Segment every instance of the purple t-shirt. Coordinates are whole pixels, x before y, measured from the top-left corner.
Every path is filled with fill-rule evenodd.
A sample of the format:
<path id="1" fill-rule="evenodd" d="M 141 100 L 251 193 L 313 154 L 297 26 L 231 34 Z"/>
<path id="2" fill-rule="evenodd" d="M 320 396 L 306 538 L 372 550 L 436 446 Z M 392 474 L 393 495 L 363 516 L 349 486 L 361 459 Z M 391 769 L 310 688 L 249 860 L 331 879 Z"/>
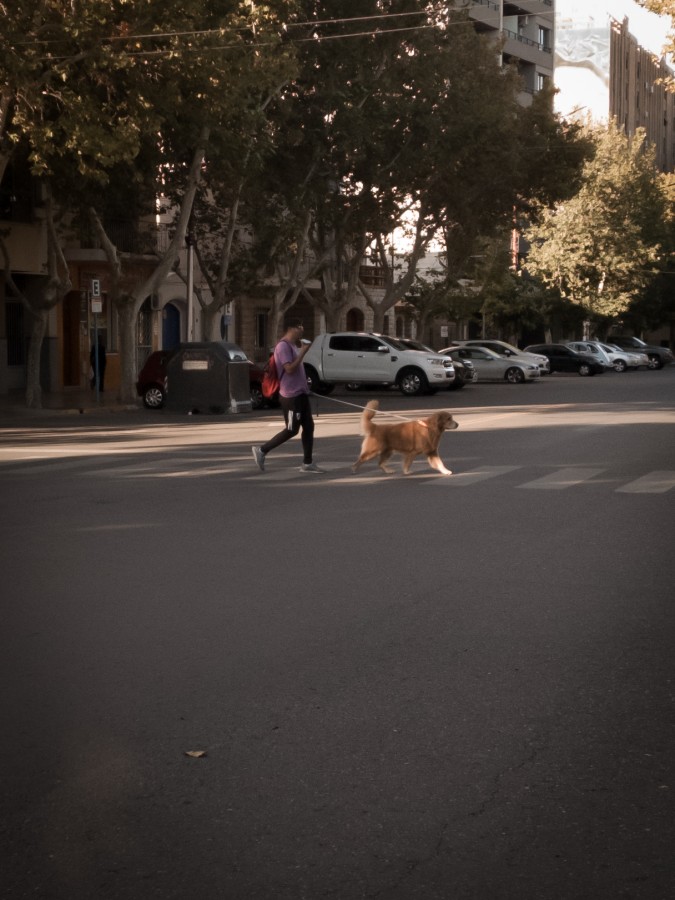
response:
<path id="1" fill-rule="evenodd" d="M 290 398 L 309 393 L 307 378 L 302 362 L 295 371 L 289 374 L 284 369 L 285 363 L 292 363 L 298 355 L 297 349 L 287 341 L 282 339 L 277 344 L 274 352 L 275 362 L 280 379 L 280 393 L 282 397 Z"/>

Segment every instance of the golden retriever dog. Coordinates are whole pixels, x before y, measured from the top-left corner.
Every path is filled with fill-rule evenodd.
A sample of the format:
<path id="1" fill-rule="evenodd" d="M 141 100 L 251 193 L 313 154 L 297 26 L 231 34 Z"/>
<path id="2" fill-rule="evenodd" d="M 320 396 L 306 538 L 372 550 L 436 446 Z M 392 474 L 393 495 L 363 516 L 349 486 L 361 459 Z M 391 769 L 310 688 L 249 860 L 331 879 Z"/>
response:
<path id="1" fill-rule="evenodd" d="M 363 412 L 361 420 L 361 430 L 364 436 L 360 454 L 351 470 L 355 473 L 364 462 L 378 457 L 378 465 L 386 474 L 393 474 L 394 470 L 386 466 L 386 462 L 395 451 L 403 455 L 403 474 L 407 475 L 415 458 L 420 455 L 425 455 L 431 467 L 443 475 L 451 475 L 452 471 L 445 467 L 438 454 L 438 448 L 443 431 L 458 429 L 458 424 L 448 411 L 439 411 L 426 418 L 393 424 L 375 424 L 373 420 L 379 405 L 378 401 L 374 400 L 368 403 Z"/>

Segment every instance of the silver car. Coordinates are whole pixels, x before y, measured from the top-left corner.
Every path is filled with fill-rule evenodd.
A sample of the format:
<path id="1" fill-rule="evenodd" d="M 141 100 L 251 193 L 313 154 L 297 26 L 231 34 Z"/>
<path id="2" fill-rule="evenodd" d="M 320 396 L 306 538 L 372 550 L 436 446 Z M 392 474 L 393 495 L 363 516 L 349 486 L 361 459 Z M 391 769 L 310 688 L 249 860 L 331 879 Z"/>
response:
<path id="1" fill-rule="evenodd" d="M 539 367 L 540 373 L 542 375 L 550 374 L 550 363 L 547 357 L 538 354 L 528 353 L 509 343 L 500 340 L 490 339 L 473 339 L 465 341 L 456 341 L 454 345 L 459 346 L 485 347 L 501 356 L 508 358 L 512 358 L 517 357 L 526 359 L 531 362 L 535 361 Z"/>
<path id="2" fill-rule="evenodd" d="M 636 350 L 626 350 L 610 343 L 604 343 L 600 342 L 600 345 L 609 356 L 615 370 L 619 372 L 623 372 L 628 368 L 637 369 L 641 367 L 650 368 L 650 361 L 647 354 Z"/>
<path id="3" fill-rule="evenodd" d="M 607 367 L 623 373 L 627 368 L 638 368 L 641 364 L 648 367 L 649 360 L 646 354 L 633 353 L 632 351 L 622 351 L 619 347 L 615 348 L 596 340 L 567 342 L 567 345 L 578 352 L 592 354 Z"/>
<path id="4" fill-rule="evenodd" d="M 593 356 L 595 359 L 607 369 L 612 369 L 613 365 L 611 359 L 598 342 L 589 340 L 590 341 L 575 341 L 565 342 L 567 346 L 579 353 Z"/>
<path id="5" fill-rule="evenodd" d="M 516 384 L 540 380 L 540 370 L 538 364 L 527 359 L 519 357 L 504 357 L 483 346 L 467 346 L 463 345 L 449 347 L 439 352 L 459 361 L 469 360 L 477 371 L 479 381 L 505 381 Z"/>

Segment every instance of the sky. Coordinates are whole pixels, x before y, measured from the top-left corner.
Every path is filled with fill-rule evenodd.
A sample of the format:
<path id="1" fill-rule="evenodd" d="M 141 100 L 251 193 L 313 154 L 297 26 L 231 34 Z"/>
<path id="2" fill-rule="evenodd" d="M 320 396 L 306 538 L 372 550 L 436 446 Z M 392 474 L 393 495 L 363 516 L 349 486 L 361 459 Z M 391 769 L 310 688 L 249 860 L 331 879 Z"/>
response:
<path id="1" fill-rule="evenodd" d="M 556 10 L 558 15 L 567 13 L 575 10 L 588 15 L 589 11 L 599 16 L 604 12 L 608 13 L 620 22 L 626 15 L 629 20 L 629 30 L 637 38 L 639 43 L 656 55 L 661 56 L 663 45 L 671 26 L 670 16 L 659 16 L 644 9 L 633 0 L 556 0 Z"/>
<path id="2" fill-rule="evenodd" d="M 663 46 L 671 26 L 670 16 L 659 16 L 645 10 L 632 0 L 607 0 L 608 10 L 617 18 L 623 18 L 624 15 L 629 17 L 629 29 L 643 46 L 658 55 L 662 55 Z"/>

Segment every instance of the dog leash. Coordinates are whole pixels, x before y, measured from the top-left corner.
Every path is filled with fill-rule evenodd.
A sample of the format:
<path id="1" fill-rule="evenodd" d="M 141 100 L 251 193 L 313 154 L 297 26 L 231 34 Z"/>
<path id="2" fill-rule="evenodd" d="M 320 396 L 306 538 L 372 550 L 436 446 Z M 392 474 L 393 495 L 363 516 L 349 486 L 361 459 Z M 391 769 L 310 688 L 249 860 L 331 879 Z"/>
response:
<path id="1" fill-rule="evenodd" d="M 316 414 L 319 418 L 318 403 L 319 399 L 323 399 L 338 404 L 348 406 L 363 412 L 366 407 L 344 401 L 325 395 L 310 391 L 311 395 L 317 398 L 317 410 Z M 409 418 L 401 416 L 391 412 L 383 411 L 377 409 L 373 411 L 375 415 L 384 415 L 399 419 L 406 422 L 414 421 Z M 424 424 L 422 420 L 417 420 Z"/>

